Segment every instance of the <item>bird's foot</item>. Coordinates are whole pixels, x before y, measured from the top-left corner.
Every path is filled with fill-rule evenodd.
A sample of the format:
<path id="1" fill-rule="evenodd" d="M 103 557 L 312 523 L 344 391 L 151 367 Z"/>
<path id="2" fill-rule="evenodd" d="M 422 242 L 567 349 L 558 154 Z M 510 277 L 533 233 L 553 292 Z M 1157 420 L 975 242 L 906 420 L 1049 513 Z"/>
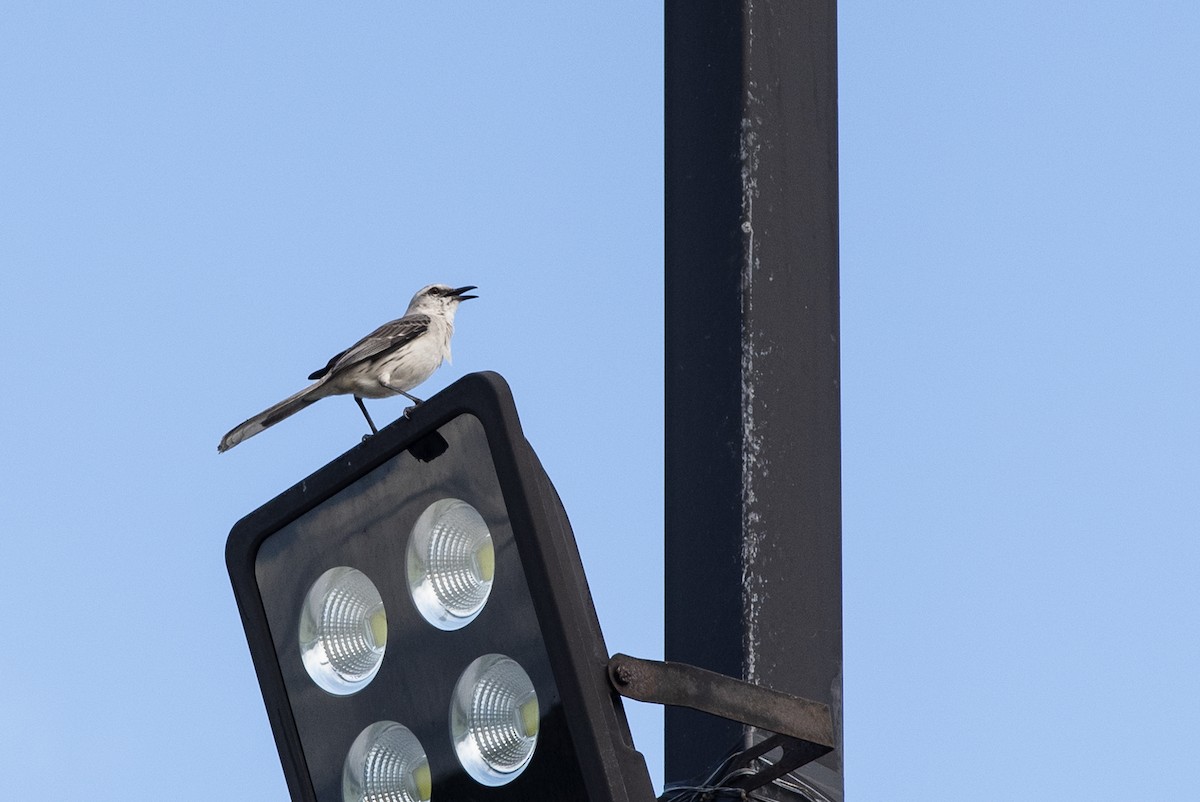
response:
<path id="1" fill-rule="evenodd" d="M 362 437 L 362 442 L 364 443 L 368 441 L 374 435 L 370 434 L 364 434 Z"/>
<path id="2" fill-rule="evenodd" d="M 416 408 L 416 404 L 405 408 L 403 412 L 403 416 L 407 419 L 410 419 L 412 411 Z"/>

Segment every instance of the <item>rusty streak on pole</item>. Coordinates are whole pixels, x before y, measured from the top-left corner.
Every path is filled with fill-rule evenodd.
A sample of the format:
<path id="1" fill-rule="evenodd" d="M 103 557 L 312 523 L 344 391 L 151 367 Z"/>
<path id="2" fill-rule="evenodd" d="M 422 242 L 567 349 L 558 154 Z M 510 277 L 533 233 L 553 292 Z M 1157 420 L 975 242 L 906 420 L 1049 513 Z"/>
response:
<path id="1" fill-rule="evenodd" d="M 668 0 L 665 7 L 666 445 L 666 657 L 828 704 L 833 711 L 838 748 L 802 773 L 830 799 L 842 799 L 840 425 L 835 0 Z M 666 778 L 670 782 L 696 776 L 745 735 L 738 726 L 685 709 L 668 708 L 666 715 Z"/>

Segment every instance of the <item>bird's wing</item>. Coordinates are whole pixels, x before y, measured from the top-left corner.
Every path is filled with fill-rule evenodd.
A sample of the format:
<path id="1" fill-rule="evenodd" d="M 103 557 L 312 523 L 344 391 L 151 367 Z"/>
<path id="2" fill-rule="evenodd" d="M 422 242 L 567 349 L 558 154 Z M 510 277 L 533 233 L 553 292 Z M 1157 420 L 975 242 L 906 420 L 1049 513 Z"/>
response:
<path id="1" fill-rule="evenodd" d="M 332 357 L 324 367 L 309 376 L 311 380 L 321 379 L 332 372 L 384 354 L 407 344 L 427 331 L 431 321 L 427 314 L 414 314 L 386 323 L 344 351 Z"/>

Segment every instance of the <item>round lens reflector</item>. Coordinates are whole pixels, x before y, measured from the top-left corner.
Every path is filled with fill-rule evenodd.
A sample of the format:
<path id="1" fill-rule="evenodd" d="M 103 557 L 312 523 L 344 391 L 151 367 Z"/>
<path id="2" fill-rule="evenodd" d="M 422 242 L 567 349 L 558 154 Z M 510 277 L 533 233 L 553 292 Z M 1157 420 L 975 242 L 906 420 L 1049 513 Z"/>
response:
<path id="1" fill-rule="evenodd" d="M 515 660 L 499 654 L 488 654 L 473 661 L 460 677 L 453 694 L 450 714 L 452 738 L 460 763 L 475 780 L 486 786 L 502 786 L 519 776 L 531 759 L 536 745 L 540 719 L 537 696 L 529 676 Z"/>
<path id="2" fill-rule="evenodd" d="M 419 517 L 410 535 L 407 551 L 407 565 L 409 588 L 416 607 L 427 621 L 442 630 L 457 630 L 474 620 L 488 600 L 495 571 L 495 553 L 492 538 L 484 520 L 474 507 L 460 499 L 446 498 L 433 503 Z"/>
<path id="3" fill-rule="evenodd" d="M 343 772 L 343 802 L 427 802 L 431 796 L 432 778 L 426 754 L 419 741 L 409 729 L 393 721 L 379 721 L 365 728 L 354 741 L 347 755 Z"/>
<path id="4" fill-rule="evenodd" d="M 337 567 L 324 572 L 311 587 L 304 600 L 299 620 L 299 644 L 304 665 L 309 675 L 318 686 L 332 694 L 343 695 L 353 694 L 367 685 L 378 671 L 384 654 L 387 636 L 387 619 L 380 594 L 369 578 L 358 570 L 347 567 Z"/>

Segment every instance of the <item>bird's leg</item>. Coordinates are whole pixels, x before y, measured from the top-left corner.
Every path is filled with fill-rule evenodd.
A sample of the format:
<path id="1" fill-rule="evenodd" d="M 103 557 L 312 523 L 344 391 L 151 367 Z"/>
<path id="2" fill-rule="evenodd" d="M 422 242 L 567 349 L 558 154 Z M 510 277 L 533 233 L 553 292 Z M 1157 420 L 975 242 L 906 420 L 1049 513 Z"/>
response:
<path id="1" fill-rule="evenodd" d="M 378 431 L 369 414 L 366 408 L 362 398 L 356 395 L 354 399 L 366 419 L 371 430 L 371 434 L 374 435 L 378 433 Z"/>
<path id="2" fill-rule="evenodd" d="M 413 406 L 405 408 L 404 413 L 405 418 L 410 418 L 412 410 L 418 405 L 423 404 L 424 401 L 404 391 L 400 391 L 400 393 L 413 402 Z"/>
<path id="3" fill-rule="evenodd" d="M 405 397 L 413 402 L 413 406 L 408 407 L 404 410 L 403 414 L 405 418 L 410 418 L 412 410 L 418 405 L 423 404 L 423 400 L 401 389 L 384 384 L 385 387 Z"/>

